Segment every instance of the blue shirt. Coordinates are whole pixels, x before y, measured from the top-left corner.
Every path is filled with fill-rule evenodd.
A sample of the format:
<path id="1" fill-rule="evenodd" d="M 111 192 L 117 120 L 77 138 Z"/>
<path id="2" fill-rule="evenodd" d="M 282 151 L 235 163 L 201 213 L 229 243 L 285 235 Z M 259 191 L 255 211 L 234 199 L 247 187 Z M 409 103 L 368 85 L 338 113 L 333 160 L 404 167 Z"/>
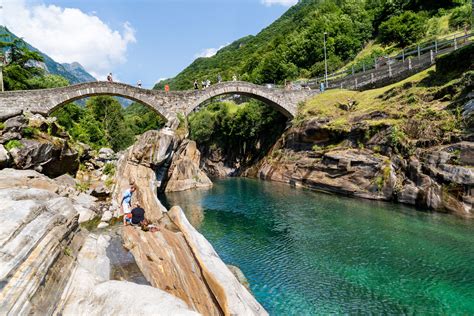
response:
<path id="1" fill-rule="evenodd" d="M 133 194 L 130 189 L 129 189 L 125 191 L 123 195 L 123 202 L 125 202 L 130 205 L 131 204 L 132 194 Z"/>

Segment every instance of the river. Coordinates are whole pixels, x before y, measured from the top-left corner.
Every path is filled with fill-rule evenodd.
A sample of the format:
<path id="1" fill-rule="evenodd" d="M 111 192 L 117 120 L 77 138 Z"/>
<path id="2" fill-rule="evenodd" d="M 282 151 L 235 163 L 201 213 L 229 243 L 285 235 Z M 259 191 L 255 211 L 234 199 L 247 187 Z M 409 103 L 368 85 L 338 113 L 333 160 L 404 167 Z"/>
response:
<path id="1" fill-rule="evenodd" d="M 253 293 L 271 315 L 300 315 L 361 313 L 390 314 L 474 314 L 474 221 L 464 220 L 448 215 L 423 212 L 401 205 L 348 198 L 292 188 L 288 185 L 243 178 L 232 178 L 216 181 L 213 189 L 168 194 L 163 198 L 166 205 L 181 205 L 192 223 L 212 244 L 225 263 L 239 266 L 248 279 Z"/>

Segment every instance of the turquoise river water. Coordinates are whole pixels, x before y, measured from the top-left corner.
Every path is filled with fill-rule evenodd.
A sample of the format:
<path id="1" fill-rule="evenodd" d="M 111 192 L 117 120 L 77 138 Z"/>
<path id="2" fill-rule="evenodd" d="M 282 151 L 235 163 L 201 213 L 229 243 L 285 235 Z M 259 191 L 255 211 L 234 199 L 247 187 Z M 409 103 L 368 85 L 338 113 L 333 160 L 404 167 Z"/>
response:
<path id="1" fill-rule="evenodd" d="M 271 315 L 368 314 L 413 314 L 474 315 L 474 222 L 447 215 L 421 212 L 399 205 L 346 198 L 292 188 L 288 185 L 249 179 L 233 178 L 217 181 L 211 190 L 167 194 L 164 202 L 168 205 L 181 205 L 192 223 L 209 240 L 226 263 L 239 266 L 249 280 L 253 294 Z"/>

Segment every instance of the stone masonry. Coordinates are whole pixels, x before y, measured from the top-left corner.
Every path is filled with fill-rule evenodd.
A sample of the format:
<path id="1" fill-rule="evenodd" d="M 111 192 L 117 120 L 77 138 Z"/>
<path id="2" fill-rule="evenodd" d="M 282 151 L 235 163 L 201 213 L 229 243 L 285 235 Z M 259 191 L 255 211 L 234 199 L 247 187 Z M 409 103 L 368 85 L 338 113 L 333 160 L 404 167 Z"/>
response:
<path id="1" fill-rule="evenodd" d="M 0 93 L 0 119 L 4 119 L 21 113 L 25 111 L 47 115 L 59 107 L 70 102 L 90 96 L 106 95 L 121 96 L 145 104 L 167 120 L 169 126 L 176 126 L 178 112 L 187 116 L 199 105 L 213 97 L 228 94 L 238 94 L 252 97 L 262 101 L 278 110 L 290 119 L 296 115 L 298 103 L 302 102 L 319 92 L 312 90 L 286 90 L 255 85 L 247 82 L 234 81 L 214 85 L 204 90 L 177 91 L 169 92 L 144 89 L 120 83 L 100 82 L 92 82 L 51 89 L 16 91 L 12 91 Z"/>

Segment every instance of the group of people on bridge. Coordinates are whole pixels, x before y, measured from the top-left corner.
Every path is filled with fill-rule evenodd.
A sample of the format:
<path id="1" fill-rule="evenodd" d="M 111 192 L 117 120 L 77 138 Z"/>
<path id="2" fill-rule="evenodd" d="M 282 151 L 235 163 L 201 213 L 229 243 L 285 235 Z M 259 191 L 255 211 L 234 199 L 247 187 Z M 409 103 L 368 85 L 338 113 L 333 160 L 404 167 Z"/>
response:
<path id="1" fill-rule="evenodd" d="M 209 88 L 211 85 L 211 81 L 208 79 L 201 81 L 201 89 L 204 90 L 207 88 Z M 194 86 L 194 90 L 199 90 L 200 88 L 199 84 L 197 80 L 195 80 L 193 86 Z M 222 82 L 222 78 L 221 74 L 218 74 L 217 77 L 217 83 L 221 83 Z M 237 81 L 237 75 L 234 74 L 232 77 L 232 81 Z"/>

